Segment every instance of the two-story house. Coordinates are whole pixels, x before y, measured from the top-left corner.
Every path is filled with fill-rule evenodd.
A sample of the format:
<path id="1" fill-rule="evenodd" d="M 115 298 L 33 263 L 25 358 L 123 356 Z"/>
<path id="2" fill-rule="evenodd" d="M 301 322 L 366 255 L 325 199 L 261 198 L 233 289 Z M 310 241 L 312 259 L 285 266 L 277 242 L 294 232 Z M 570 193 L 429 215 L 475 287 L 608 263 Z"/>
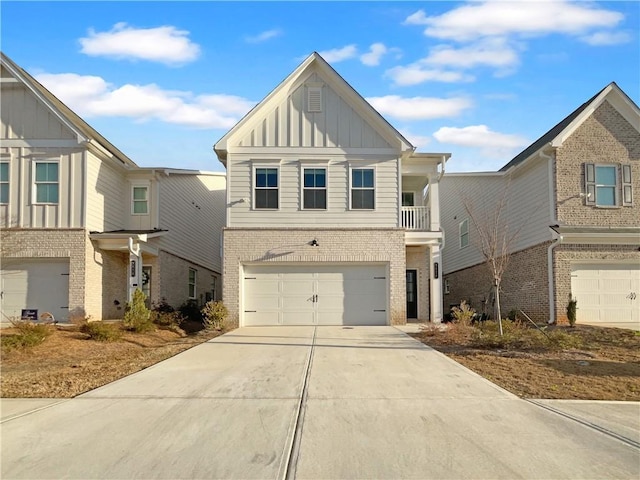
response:
<path id="1" fill-rule="evenodd" d="M 317 53 L 313 53 L 213 147 L 228 173 L 227 210 L 223 244 L 223 300 L 229 310 L 231 323 L 242 325 L 379 325 L 402 324 L 409 319 L 441 321 L 442 309 L 440 262 L 442 239 L 440 227 L 438 183 L 449 155 L 420 153 L 376 111 Z"/>
<path id="2" fill-rule="evenodd" d="M 217 296 L 216 290 L 221 290 L 221 231 L 224 224 L 224 202 L 226 179 L 224 174 L 165 168 L 141 168 L 103 137 L 7 56 L 2 53 L 0 76 L 2 98 L 0 130 L 0 163 L 1 279 L 2 321 L 21 316 L 22 310 L 37 310 L 40 315 L 48 311 L 58 320 L 88 315 L 95 319 L 122 318 L 126 303 L 135 289 L 140 288 L 153 303 L 163 300 L 176 307 L 191 299 L 201 303 Z"/>
<path id="3" fill-rule="evenodd" d="M 640 324 L 640 208 L 634 196 L 640 191 L 640 109 L 615 83 L 611 83 L 561 121 L 497 172 L 446 174 L 441 182 L 442 218 L 446 239 L 443 255 L 445 286 L 445 304 L 453 305 L 469 299 L 474 307 L 492 313 L 491 278 L 478 247 L 479 236 L 472 217 L 485 223 L 494 221 L 502 199 L 506 199 L 499 224 L 503 233 L 498 238 L 515 238 L 509 246 L 510 260 L 502 283 L 501 302 L 504 317 L 510 309 L 520 309 L 538 321 L 564 320 L 570 293 L 577 301 L 578 322 L 593 323 Z"/>

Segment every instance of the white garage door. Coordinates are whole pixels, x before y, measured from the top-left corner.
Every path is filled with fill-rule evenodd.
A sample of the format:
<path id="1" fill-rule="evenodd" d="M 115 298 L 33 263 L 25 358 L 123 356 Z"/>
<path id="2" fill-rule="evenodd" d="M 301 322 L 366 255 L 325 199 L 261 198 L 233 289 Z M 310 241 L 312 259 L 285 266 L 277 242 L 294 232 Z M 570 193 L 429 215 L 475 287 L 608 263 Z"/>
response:
<path id="1" fill-rule="evenodd" d="M 244 266 L 243 290 L 244 304 L 243 308 L 244 326 L 262 325 L 387 325 L 387 282 L 386 267 L 382 265 L 364 265 L 274 266 Z"/>
<path id="2" fill-rule="evenodd" d="M 631 323 L 638 324 L 640 320 L 640 263 L 633 264 L 577 264 L 572 266 L 571 290 L 573 295 L 577 300 L 577 321 L 587 323 Z"/>
<path id="3" fill-rule="evenodd" d="M 20 318 L 22 309 L 37 309 L 39 315 L 45 312 L 49 312 L 53 314 L 56 320 L 64 320 L 68 319 L 69 287 L 69 262 L 56 259 L 40 259 L 26 260 L 2 259 L 1 283 L 2 293 L 1 297 L 3 317 L 1 321 L 6 321 L 12 317 Z"/>

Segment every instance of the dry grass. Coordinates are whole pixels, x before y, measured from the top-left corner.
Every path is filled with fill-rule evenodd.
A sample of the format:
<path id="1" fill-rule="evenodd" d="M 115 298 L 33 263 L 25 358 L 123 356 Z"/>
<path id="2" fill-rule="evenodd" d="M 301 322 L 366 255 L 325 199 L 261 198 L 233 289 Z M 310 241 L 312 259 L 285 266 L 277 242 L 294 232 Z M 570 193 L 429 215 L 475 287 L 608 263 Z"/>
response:
<path id="1" fill-rule="evenodd" d="M 2 352 L 1 365 L 2 373 L 0 393 L 3 398 L 69 398 L 98 387 L 138 371 L 221 334 L 220 332 L 199 332 L 188 335 L 179 332 L 164 330 L 143 333 L 123 332 L 121 339 L 109 342 L 99 342 L 88 339 L 88 335 L 81 333 L 78 329 L 58 328 L 41 344 L 31 348 L 17 349 Z M 14 328 L 0 329 L 0 335 L 4 337 L 17 334 Z"/>
<path id="2" fill-rule="evenodd" d="M 433 328 L 414 336 L 424 343 L 442 352 L 470 369 L 519 396 L 530 398 L 640 401 L 640 333 L 629 330 L 580 325 L 574 328 L 559 326 L 547 331 L 551 338 L 559 338 L 557 342 L 547 341 L 545 337 L 530 329 L 523 335 L 532 335 L 524 339 L 518 338 L 499 346 L 492 345 L 491 341 L 482 343 L 482 336 L 476 327 L 454 326 L 441 331 Z"/>

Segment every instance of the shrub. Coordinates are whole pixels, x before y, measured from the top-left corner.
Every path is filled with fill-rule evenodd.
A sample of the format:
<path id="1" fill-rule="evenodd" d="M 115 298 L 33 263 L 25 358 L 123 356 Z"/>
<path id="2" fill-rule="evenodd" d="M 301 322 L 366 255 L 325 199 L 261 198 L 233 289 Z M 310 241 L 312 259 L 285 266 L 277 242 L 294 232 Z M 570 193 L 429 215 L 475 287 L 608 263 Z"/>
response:
<path id="1" fill-rule="evenodd" d="M 569 293 L 569 300 L 566 309 L 567 316 L 569 323 L 570 327 L 574 327 L 576 323 L 577 309 L 577 300 L 573 298 Z"/>
<path id="2" fill-rule="evenodd" d="M 451 314 L 453 318 L 454 322 L 456 322 L 469 325 L 476 312 L 475 309 L 471 308 L 467 303 L 467 302 L 463 300 L 458 307 L 453 307 L 451 310 Z"/>
<path id="3" fill-rule="evenodd" d="M 196 301 L 197 300 L 188 300 L 181 305 L 178 309 L 181 315 L 185 320 L 197 322 L 202 322 L 203 319 L 201 310 Z"/>
<path id="4" fill-rule="evenodd" d="M 89 336 L 89 339 L 97 341 L 103 341 L 110 342 L 119 340 L 122 336 L 122 331 L 117 324 L 105 323 L 101 321 L 97 321 L 93 322 L 86 322 L 80 326 L 79 331 Z"/>
<path id="5" fill-rule="evenodd" d="M 150 318 L 151 312 L 145 305 L 146 296 L 140 289 L 136 289 L 133 295 L 131 302 L 127 303 L 123 324 L 129 330 L 139 333 L 147 332 L 155 328 Z"/>
<path id="6" fill-rule="evenodd" d="M 33 347 L 42 343 L 52 334 L 54 330 L 52 326 L 48 324 L 36 324 L 31 322 L 19 320 L 11 320 L 12 325 L 18 332 L 13 335 L 4 335 L 0 337 L 2 344 L 2 348 L 6 351 L 17 349 L 23 349 Z"/>
<path id="7" fill-rule="evenodd" d="M 576 335 L 569 334 L 560 330 L 554 330 L 548 334 L 548 342 L 550 349 L 559 350 L 576 348 L 580 348 L 584 346 L 584 342 L 582 338 Z"/>
<path id="8" fill-rule="evenodd" d="M 153 310 L 154 312 L 165 313 L 170 313 L 175 312 L 175 309 L 169 304 L 167 302 L 165 298 L 162 298 L 161 301 L 153 304 Z"/>
<path id="9" fill-rule="evenodd" d="M 202 316 L 205 329 L 209 330 L 213 329 L 218 330 L 224 330 L 226 318 L 228 314 L 228 311 L 225 305 L 219 301 L 208 301 L 202 309 Z"/>

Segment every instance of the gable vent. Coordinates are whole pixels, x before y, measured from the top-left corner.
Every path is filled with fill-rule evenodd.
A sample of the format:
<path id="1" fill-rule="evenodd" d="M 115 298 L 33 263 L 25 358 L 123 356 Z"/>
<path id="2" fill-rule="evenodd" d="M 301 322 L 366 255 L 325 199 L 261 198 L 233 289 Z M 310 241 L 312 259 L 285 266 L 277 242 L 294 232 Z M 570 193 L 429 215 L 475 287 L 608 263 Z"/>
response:
<path id="1" fill-rule="evenodd" d="M 307 87 L 307 112 L 322 112 L 322 97 L 321 93 L 322 93 L 321 87 Z"/>

